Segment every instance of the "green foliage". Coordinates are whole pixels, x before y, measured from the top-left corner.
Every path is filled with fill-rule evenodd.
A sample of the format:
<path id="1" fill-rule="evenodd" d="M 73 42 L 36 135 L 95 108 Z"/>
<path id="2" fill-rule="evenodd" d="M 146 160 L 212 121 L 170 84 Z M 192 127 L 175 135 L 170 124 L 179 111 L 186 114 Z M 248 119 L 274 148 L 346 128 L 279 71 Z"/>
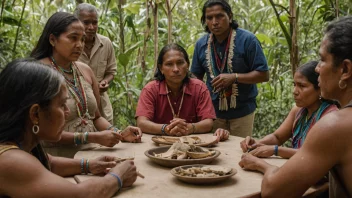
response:
<path id="1" fill-rule="evenodd" d="M 107 36 L 112 40 L 118 62 L 118 73 L 110 86 L 109 93 L 114 109 L 114 123 L 121 128 L 135 123 L 134 115 L 141 89 L 154 75 L 154 45 L 153 14 L 151 6 L 149 10 L 149 20 L 147 17 L 147 0 L 126 0 L 120 11 L 118 4 L 122 1 L 101 0 L 93 1 L 86 1 L 96 6 L 99 10 L 99 33 Z M 292 75 L 289 60 L 290 33 L 289 18 L 289 1 L 275 1 L 265 0 L 261 1 L 253 0 L 230 0 L 235 18 L 241 27 L 254 33 L 261 42 L 270 67 L 270 81 L 258 85 L 259 94 L 257 98 L 258 110 L 257 108 L 254 130 L 254 137 L 260 137 L 272 132 L 279 127 L 294 103 L 292 99 Z M 35 45 L 47 20 L 54 12 L 61 11 L 73 12 L 77 1 L 69 0 L 34 0 L 30 1 L 24 0 L 16 1 L 5 1 L 0 20 L 0 69 L 14 58 L 27 57 Z M 341 15 L 348 15 L 350 11 L 350 0 L 340 0 L 338 6 L 331 0 L 316 0 L 310 1 L 296 0 L 297 8 L 299 57 L 302 64 L 317 57 L 317 51 L 322 35 L 322 31 L 327 22 L 335 18 L 337 7 Z M 170 3 L 175 7 L 172 13 L 172 41 L 183 45 L 192 59 L 195 41 L 204 34 L 204 29 L 200 23 L 201 11 L 204 0 L 174 0 Z M 167 43 L 168 35 L 168 21 L 166 13 L 166 0 L 152 0 L 149 5 L 158 5 L 158 43 L 159 49 Z M 24 18 L 21 19 L 22 9 Z M 146 33 L 149 26 L 150 32 Z M 144 51 L 144 40 L 146 45 Z"/>

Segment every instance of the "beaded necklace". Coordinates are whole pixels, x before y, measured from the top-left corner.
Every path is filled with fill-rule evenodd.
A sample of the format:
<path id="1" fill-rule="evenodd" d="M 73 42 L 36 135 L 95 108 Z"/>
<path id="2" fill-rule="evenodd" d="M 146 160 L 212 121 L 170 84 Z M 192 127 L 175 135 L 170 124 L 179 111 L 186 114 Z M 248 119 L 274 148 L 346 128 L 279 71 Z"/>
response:
<path id="1" fill-rule="evenodd" d="M 180 111 L 182 107 L 184 96 L 185 90 L 185 86 L 183 86 L 183 91 L 182 95 L 181 100 L 177 114 L 176 115 L 174 109 L 172 105 L 168 94 L 169 94 L 168 88 L 166 82 L 165 83 L 166 90 L 167 94 L 167 98 L 171 109 L 172 110 L 173 118 L 179 118 Z"/>
<path id="2" fill-rule="evenodd" d="M 75 63 L 71 62 L 72 67 L 73 79 L 68 78 L 63 71 L 60 70 L 56 63 L 54 58 L 52 56 L 50 57 L 52 66 L 63 75 L 67 83 L 66 82 L 69 91 L 71 95 L 75 100 L 76 104 L 78 117 L 81 119 L 81 124 L 87 125 L 88 123 L 86 119 L 90 119 L 89 112 L 88 114 L 87 100 L 86 96 L 81 80 L 78 76 Z"/>
<path id="3" fill-rule="evenodd" d="M 57 64 L 55 59 L 51 56 L 51 58 L 50 56 L 51 60 L 61 71 L 62 72 L 69 74 L 73 74 L 72 63 L 71 61 L 70 66 L 68 70 L 67 70 L 63 68 Z"/>
<path id="4" fill-rule="evenodd" d="M 208 68 L 210 75 L 210 80 L 211 80 L 223 72 L 226 66 L 229 74 L 233 73 L 232 66 L 232 61 L 234 54 L 235 45 L 236 31 L 232 29 L 229 34 L 224 56 L 221 62 L 216 52 L 214 42 L 214 35 L 211 33 L 208 40 L 206 53 L 206 57 Z M 232 86 L 220 91 L 219 96 L 219 110 L 227 111 L 228 109 L 227 95 L 231 95 L 230 108 L 236 108 L 236 98 L 239 94 L 238 93 L 238 86 L 236 81 Z M 217 93 L 217 91 L 213 87 L 213 93 Z M 213 53 L 215 57 L 215 65 L 213 59 Z M 219 69 L 218 75 L 216 69 Z M 213 51 L 212 49 L 213 46 Z"/>

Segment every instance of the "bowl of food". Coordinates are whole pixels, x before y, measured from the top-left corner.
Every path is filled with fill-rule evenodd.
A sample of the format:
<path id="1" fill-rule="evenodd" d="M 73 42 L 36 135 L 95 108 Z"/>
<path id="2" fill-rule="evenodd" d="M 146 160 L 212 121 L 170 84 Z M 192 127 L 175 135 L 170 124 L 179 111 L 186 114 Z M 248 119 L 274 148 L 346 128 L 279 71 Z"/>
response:
<path id="1" fill-rule="evenodd" d="M 195 165 L 186 165 L 173 168 L 170 173 L 178 179 L 184 182 L 194 184 L 213 184 L 218 183 L 230 178 L 236 174 L 237 170 L 233 168 L 226 167 L 215 165 L 209 165 L 199 164 Z"/>
<path id="2" fill-rule="evenodd" d="M 180 143 L 176 143 L 171 146 L 166 146 L 154 148 L 145 151 L 145 155 L 149 158 L 154 162 L 162 166 L 169 167 L 173 167 L 185 165 L 198 164 L 209 164 L 216 158 L 220 155 L 220 151 L 214 149 L 210 149 L 202 148 L 197 146 Z"/>
<path id="3" fill-rule="evenodd" d="M 152 139 L 155 143 L 160 144 L 171 145 L 175 143 L 183 143 L 191 145 L 202 146 L 210 146 L 214 145 L 218 143 L 218 138 L 217 136 L 209 135 L 192 135 L 188 136 L 175 137 L 171 136 L 153 136 Z"/>

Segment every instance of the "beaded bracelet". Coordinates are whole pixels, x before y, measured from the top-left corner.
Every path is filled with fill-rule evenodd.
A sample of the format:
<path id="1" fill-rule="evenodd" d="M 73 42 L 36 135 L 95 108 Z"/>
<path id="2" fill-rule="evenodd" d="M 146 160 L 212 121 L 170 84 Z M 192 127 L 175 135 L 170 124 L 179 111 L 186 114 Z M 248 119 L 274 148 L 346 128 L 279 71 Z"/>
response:
<path id="1" fill-rule="evenodd" d="M 88 134 L 90 133 L 86 132 L 84 134 L 83 144 L 87 144 L 88 142 Z"/>
<path id="2" fill-rule="evenodd" d="M 278 145 L 275 145 L 274 148 L 274 155 L 277 156 L 278 154 Z"/>
<path id="3" fill-rule="evenodd" d="M 118 191 L 122 188 L 123 184 L 122 181 L 118 175 L 111 172 L 107 173 L 109 174 L 116 178 L 118 181 L 119 188 Z"/>
<path id="4" fill-rule="evenodd" d="M 167 132 L 166 134 L 165 129 L 167 125 L 168 124 L 163 124 L 161 128 L 161 131 L 163 135 L 167 135 Z"/>
<path id="5" fill-rule="evenodd" d="M 84 158 L 82 158 L 80 163 L 81 169 L 81 174 L 84 174 Z"/>

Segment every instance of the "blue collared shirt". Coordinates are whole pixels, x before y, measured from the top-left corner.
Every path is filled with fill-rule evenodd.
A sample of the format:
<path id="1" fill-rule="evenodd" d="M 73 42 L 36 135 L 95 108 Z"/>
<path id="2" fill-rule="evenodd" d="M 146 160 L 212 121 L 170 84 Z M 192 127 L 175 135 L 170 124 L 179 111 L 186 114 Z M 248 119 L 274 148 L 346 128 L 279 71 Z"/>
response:
<path id="1" fill-rule="evenodd" d="M 256 84 L 246 84 L 238 83 L 239 96 L 237 96 L 237 105 L 235 109 L 231 108 L 227 111 L 219 111 L 219 94 L 212 92 L 211 80 L 206 57 L 207 44 L 209 37 L 208 33 L 197 41 L 193 56 L 191 72 L 197 75 L 204 75 L 205 72 L 207 76 L 206 84 L 211 93 L 212 101 L 216 112 L 217 118 L 226 119 L 233 119 L 245 116 L 255 111 L 256 107 L 256 101 L 255 99 L 258 93 Z M 268 71 L 268 67 L 266 59 L 261 47 L 260 43 L 254 34 L 246 30 L 237 27 L 236 33 L 234 55 L 232 61 L 232 67 L 233 73 L 248 73 L 252 71 Z M 223 73 L 228 73 L 225 69 Z"/>

